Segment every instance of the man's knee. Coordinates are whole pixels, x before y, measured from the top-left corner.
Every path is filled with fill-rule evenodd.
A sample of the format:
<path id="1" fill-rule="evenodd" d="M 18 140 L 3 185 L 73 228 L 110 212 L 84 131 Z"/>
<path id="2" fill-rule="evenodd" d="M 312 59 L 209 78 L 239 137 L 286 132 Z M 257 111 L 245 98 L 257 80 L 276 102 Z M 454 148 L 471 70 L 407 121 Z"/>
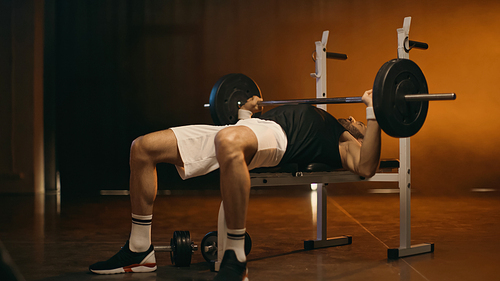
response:
<path id="1" fill-rule="evenodd" d="M 146 162 L 148 159 L 147 146 L 147 142 L 144 138 L 144 136 L 139 136 L 141 137 L 138 137 L 132 142 L 130 150 L 130 165 L 134 164 Z"/>
<path id="2" fill-rule="evenodd" d="M 240 126 L 238 127 L 234 127 L 226 128 L 217 133 L 215 139 L 216 155 L 219 163 L 229 161 L 244 161 L 249 162 L 257 150 L 257 140 L 253 132 L 247 127 Z"/>
<path id="3" fill-rule="evenodd" d="M 158 164 L 154 162 L 157 157 L 155 150 L 155 144 L 152 135 L 145 135 L 136 138 L 132 143 L 130 151 L 130 163 L 133 164 L 147 164 L 145 163 Z"/>

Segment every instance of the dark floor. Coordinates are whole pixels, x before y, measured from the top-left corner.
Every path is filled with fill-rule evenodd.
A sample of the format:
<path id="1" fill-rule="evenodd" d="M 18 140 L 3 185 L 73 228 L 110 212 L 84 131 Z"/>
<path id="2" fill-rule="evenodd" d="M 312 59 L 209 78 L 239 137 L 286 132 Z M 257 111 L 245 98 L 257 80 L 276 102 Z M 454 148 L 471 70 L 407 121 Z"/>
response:
<path id="1" fill-rule="evenodd" d="M 253 247 L 249 257 L 249 280 L 429 280 L 500 280 L 500 225 L 500 197 L 472 195 L 467 197 L 426 197 L 415 194 L 412 199 L 412 236 L 414 244 L 431 242 L 435 243 L 435 252 L 391 261 L 386 258 L 387 247 L 399 247 L 399 200 L 397 194 L 374 194 L 329 196 L 328 235 L 353 235 L 353 245 L 307 251 L 302 250 L 304 240 L 315 239 L 312 205 L 315 193 L 305 189 L 295 189 L 291 192 L 282 189 L 253 191 L 251 198 L 247 228 L 252 238 Z M 198 251 L 194 254 L 191 266 L 186 268 L 172 267 L 168 253 L 157 253 L 158 269 L 156 273 L 106 276 L 92 275 L 87 269 L 89 264 L 108 258 L 116 252 L 126 241 L 130 228 L 130 213 L 128 196 L 102 196 L 95 198 L 57 199 L 56 195 L 39 196 L 1 195 L 0 200 L 0 239 L 26 280 L 211 280 L 215 275 Z M 190 191 L 190 194 L 158 195 L 153 221 L 153 243 L 168 245 L 174 230 L 189 230 L 194 241 L 199 244 L 205 233 L 215 230 L 220 197 L 216 192 L 202 192 Z"/>

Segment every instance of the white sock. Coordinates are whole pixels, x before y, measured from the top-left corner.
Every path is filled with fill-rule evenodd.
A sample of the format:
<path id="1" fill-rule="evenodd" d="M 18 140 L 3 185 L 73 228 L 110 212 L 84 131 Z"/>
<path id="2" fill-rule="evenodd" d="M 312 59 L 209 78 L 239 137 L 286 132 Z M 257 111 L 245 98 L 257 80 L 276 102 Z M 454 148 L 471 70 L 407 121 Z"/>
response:
<path id="1" fill-rule="evenodd" d="M 239 262 L 246 262 L 246 258 L 244 246 L 245 246 L 245 236 L 246 230 L 245 228 L 243 229 L 227 229 L 226 251 L 230 249 L 234 251 Z"/>
<path id="2" fill-rule="evenodd" d="M 151 244 L 151 231 L 152 215 L 140 215 L 132 214 L 132 225 L 130 237 L 129 242 L 129 247 L 132 252 L 144 252 L 148 250 Z"/>

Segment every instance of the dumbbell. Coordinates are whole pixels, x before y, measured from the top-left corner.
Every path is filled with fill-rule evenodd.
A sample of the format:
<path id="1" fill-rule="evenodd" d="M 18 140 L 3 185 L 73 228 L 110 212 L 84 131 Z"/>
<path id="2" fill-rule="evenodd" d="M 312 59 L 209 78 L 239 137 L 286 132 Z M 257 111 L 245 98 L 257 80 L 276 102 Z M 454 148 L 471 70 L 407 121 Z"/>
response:
<path id="1" fill-rule="evenodd" d="M 170 252 L 171 259 L 172 263 L 176 266 L 181 267 L 189 266 L 191 262 L 191 258 L 193 253 L 198 249 L 198 246 L 191 241 L 190 235 L 189 231 L 174 231 L 173 236 L 170 242 L 170 246 L 154 246 L 154 250 L 158 252 Z"/>

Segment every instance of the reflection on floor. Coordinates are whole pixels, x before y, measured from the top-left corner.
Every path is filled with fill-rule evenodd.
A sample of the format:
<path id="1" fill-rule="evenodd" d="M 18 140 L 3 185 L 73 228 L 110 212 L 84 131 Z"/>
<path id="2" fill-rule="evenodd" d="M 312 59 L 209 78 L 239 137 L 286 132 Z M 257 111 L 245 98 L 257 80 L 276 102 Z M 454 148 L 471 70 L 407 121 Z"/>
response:
<path id="1" fill-rule="evenodd" d="M 249 210 L 247 229 L 252 238 L 253 247 L 249 257 L 249 280 L 487 280 L 498 280 L 500 259 L 500 225 L 500 198 L 483 196 L 455 197 L 428 197 L 413 195 L 412 203 L 412 243 L 435 243 L 435 253 L 387 261 L 387 248 L 399 246 L 399 204 L 398 193 L 330 196 L 328 200 L 328 232 L 329 236 L 352 235 L 353 245 L 307 251 L 303 250 L 303 240 L 315 239 L 314 191 L 294 187 L 292 191 L 285 189 L 256 190 L 252 193 Z M 89 273 L 87 268 L 91 263 L 108 258 L 118 251 L 128 237 L 131 222 L 128 196 L 107 196 L 61 200 L 55 195 L 35 196 L 19 195 L 1 195 L 0 200 L 1 216 L 0 238 L 22 275 L 29 280 L 211 280 L 215 275 L 198 251 L 193 255 L 191 267 L 177 268 L 171 265 L 169 253 L 157 253 L 158 269 L 155 273 L 102 276 Z M 169 245 L 173 230 L 189 230 L 194 241 L 198 244 L 206 233 L 217 229 L 217 216 L 220 199 L 218 192 L 189 191 L 183 194 L 174 192 L 157 198 L 153 220 L 153 241 L 155 245 Z"/>

